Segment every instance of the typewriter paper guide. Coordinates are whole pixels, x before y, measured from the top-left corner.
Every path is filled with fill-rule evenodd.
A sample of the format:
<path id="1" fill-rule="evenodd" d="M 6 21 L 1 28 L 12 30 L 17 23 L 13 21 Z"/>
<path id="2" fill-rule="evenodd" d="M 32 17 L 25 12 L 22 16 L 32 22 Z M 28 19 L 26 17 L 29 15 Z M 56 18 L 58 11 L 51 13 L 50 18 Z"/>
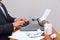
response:
<path id="1" fill-rule="evenodd" d="M 43 15 L 40 19 L 40 21 L 46 20 L 46 19 L 51 11 L 51 9 L 46 9 Z"/>

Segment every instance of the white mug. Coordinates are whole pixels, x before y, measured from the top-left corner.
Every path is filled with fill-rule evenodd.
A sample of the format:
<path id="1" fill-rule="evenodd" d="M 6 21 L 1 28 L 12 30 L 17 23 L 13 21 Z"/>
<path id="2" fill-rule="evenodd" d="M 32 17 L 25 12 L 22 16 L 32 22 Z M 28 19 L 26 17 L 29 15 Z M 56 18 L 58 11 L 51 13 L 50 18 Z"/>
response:
<path id="1" fill-rule="evenodd" d="M 44 33 L 49 35 L 52 34 L 52 24 L 49 24 L 45 23 L 44 26 Z"/>

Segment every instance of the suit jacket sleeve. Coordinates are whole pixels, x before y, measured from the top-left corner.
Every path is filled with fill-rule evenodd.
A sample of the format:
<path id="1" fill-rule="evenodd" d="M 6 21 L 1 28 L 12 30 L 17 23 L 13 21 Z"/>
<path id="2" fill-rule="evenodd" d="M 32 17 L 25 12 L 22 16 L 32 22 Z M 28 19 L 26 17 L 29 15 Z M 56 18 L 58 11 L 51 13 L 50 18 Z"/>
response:
<path id="1" fill-rule="evenodd" d="M 11 17 L 8 13 L 8 17 L 7 15 L 8 18 L 6 19 L 10 22 L 14 22 L 15 18 Z"/>
<path id="2" fill-rule="evenodd" d="M 3 34 L 7 35 L 5 34 L 9 35 L 7 34 L 12 34 L 12 33 L 14 29 L 13 24 L 12 23 L 8 23 L 10 24 L 0 25 L 0 35 L 5 35 Z"/>

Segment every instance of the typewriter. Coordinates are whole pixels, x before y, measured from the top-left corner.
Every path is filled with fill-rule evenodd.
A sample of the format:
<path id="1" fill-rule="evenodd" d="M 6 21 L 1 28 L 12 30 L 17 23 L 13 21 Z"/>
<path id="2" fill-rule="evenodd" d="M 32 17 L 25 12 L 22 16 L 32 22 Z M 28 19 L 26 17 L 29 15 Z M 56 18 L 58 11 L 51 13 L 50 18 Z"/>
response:
<path id="1" fill-rule="evenodd" d="M 31 18 L 25 22 L 23 26 L 21 26 L 20 31 L 38 31 L 36 30 L 40 28 L 41 31 L 44 31 L 44 24 L 46 23 L 46 19 L 51 11 L 51 9 L 46 9 L 42 17 L 40 18 Z"/>

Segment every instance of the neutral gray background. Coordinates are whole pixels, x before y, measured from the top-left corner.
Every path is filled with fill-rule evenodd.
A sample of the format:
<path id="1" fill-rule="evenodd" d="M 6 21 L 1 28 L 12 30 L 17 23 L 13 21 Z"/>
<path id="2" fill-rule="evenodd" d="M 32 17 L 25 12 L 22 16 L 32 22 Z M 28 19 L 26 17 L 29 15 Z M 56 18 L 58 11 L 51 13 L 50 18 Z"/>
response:
<path id="1" fill-rule="evenodd" d="M 54 28 L 56 29 L 59 34 L 60 32 L 60 0 L 3 0 L 2 2 L 4 3 L 10 15 L 14 17 L 27 17 L 25 18 L 34 17 L 41 17 L 43 14 L 46 8 L 50 8 L 52 10 L 50 14 L 47 19 L 48 21 L 49 19 L 49 22 L 53 24 Z"/>

